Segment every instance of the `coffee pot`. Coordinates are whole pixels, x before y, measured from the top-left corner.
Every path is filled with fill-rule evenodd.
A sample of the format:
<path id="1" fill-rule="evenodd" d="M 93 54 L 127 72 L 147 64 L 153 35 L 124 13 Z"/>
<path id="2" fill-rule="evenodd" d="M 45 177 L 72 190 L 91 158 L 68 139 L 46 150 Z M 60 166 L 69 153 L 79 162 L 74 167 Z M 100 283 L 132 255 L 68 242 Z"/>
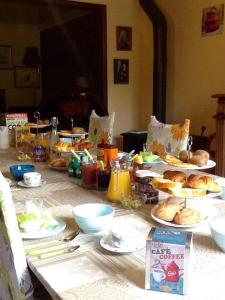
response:
<path id="1" fill-rule="evenodd" d="M 176 282 L 179 281 L 180 277 L 184 274 L 182 272 L 180 275 L 180 271 L 181 271 L 178 265 L 173 261 L 169 263 L 166 268 L 163 265 L 162 267 L 165 273 L 166 277 L 165 279 L 168 281 L 172 282 Z"/>

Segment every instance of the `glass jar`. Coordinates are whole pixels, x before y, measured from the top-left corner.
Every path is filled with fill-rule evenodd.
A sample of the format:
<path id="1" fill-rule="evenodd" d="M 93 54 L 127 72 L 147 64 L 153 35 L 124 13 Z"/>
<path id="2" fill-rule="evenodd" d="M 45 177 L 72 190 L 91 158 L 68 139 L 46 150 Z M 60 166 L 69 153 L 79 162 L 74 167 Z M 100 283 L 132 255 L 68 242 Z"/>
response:
<path id="1" fill-rule="evenodd" d="M 47 157 L 47 152 L 45 147 L 41 145 L 36 145 L 33 149 L 33 157 L 34 161 L 38 162 L 42 162 L 46 161 Z"/>
<path id="2" fill-rule="evenodd" d="M 131 182 L 130 175 L 127 162 L 122 162 L 118 160 L 112 160 L 111 163 L 111 173 L 108 191 L 107 192 L 107 196 L 110 201 L 115 202 L 120 202 L 123 197 L 128 195 L 130 193 L 131 189 Z"/>

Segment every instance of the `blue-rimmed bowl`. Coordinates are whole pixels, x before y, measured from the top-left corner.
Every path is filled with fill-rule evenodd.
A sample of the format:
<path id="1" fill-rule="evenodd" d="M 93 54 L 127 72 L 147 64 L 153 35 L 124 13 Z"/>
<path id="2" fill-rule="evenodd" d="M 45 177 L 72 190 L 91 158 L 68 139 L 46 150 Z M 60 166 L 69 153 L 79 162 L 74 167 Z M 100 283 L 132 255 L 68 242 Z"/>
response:
<path id="1" fill-rule="evenodd" d="M 10 172 L 16 181 L 22 181 L 23 179 L 23 174 L 29 172 L 34 172 L 35 170 L 35 166 L 32 164 L 12 164 L 14 165 L 10 165 L 9 168 Z"/>
<path id="2" fill-rule="evenodd" d="M 225 217 L 219 217 L 214 219 L 210 222 L 210 224 L 211 234 L 215 242 L 220 249 L 224 252 L 225 252 Z"/>
<path id="3" fill-rule="evenodd" d="M 73 215 L 75 220 L 77 224 L 83 232 L 91 234 L 99 233 L 100 232 L 104 232 L 108 230 L 111 224 L 114 214 L 114 209 L 111 205 L 99 203 L 87 203 L 85 204 L 79 205 L 73 208 Z"/>

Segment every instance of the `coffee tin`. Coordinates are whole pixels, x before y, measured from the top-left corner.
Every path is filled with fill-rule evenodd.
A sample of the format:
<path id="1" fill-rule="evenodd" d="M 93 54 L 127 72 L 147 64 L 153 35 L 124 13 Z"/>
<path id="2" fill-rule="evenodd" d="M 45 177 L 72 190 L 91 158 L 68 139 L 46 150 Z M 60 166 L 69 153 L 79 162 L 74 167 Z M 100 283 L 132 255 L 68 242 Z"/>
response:
<path id="1" fill-rule="evenodd" d="M 191 266 L 190 260 L 192 248 L 192 232 L 163 228 L 155 228 L 153 227 L 148 235 L 146 245 L 146 265 L 145 288 L 156 291 L 165 292 L 183 295 L 183 294 L 187 294 L 188 286 L 189 274 Z"/>

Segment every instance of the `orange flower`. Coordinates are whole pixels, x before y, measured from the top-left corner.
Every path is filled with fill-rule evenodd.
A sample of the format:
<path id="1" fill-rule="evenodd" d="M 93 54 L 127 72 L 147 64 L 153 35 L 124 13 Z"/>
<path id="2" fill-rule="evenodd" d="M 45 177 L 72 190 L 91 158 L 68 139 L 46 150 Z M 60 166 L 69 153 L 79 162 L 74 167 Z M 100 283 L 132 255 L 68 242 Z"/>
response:
<path id="1" fill-rule="evenodd" d="M 157 142 L 158 141 L 153 141 L 150 148 L 151 148 L 152 152 L 155 154 L 161 156 L 159 157 L 164 157 L 166 153 L 164 145 Z"/>
<path id="2" fill-rule="evenodd" d="M 101 134 L 100 141 L 105 144 L 108 144 L 109 142 L 109 136 L 108 132 L 103 131 Z"/>
<path id="3" fill-rule="evenodd" d="M 181 128 L 179 124 L 175 124 L 171 126 L 171 131 L 174 139 L 179 140 L 183 139 L 188 136 L 189 132 L 190 120 L 186 119 L 184 124 Z"/>

